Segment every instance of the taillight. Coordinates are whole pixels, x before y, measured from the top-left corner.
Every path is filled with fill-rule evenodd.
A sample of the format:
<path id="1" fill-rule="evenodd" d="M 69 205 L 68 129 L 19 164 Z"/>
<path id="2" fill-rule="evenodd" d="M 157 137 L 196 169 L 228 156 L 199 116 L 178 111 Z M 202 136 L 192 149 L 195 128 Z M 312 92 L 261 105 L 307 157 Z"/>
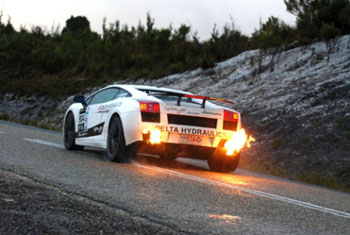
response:
<path id="1" fill-rule="evenodd" d="M 237 129 L 238 122 L 239 118 L 239 114 L 235 112 L 227 111 L 229 110 L 224 110 L 224 116 L 223 129 L 228 130 L 236 131 Z"/>
<path id="2" fill-rule="evenodd" d="M 238 122 L 239 116 L 239 114 L 237 113 L 225 110 L 224 111 L 224 120 L 229 121 L 233 121 Z"/>
<path id="3" fill-rule="evenodd" d="M 155 102 L 141 101 L 140 102 L 140 108 L 141 112 L 160 113 L 158 112 L 160 112 L 160 108 L 159 103 Z"/>
<path id="4" fill-rule="evenodd" d="M 159 103 L 150 101 L 139 101 L 140 105 L 141 117 L 143 122 L 160 122 L 160 107 Z"/>

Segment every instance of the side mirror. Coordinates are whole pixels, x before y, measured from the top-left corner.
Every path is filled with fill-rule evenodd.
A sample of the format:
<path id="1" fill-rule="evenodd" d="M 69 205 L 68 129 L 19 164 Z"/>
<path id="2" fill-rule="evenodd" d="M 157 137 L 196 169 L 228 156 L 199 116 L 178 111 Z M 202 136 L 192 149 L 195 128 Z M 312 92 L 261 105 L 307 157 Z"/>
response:
<path id="1" fill-rule="evenodd" d="M 84 96 L 80 95 L 78 95 L 73 98 L 74 102 L 79 103 L 80 103 L 85 107 L 83 108 L 87 107 L 87 106 Z"/>

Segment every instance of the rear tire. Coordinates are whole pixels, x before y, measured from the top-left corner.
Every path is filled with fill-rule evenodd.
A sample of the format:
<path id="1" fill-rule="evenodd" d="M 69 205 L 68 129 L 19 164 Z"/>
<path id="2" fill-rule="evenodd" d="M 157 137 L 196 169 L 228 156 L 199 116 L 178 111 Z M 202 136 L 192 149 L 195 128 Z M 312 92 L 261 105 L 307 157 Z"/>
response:
<path id="1" fill-rule="evenodd" d="M 227 173 L 229 172 L 233 172 L 238 166 L 240 158 L 240 153 L 236 154 L 232 156 L 227 156 L 224 151 L 220 151 L 218 150 L 208 159 L 208 163 L 210 170 L 217 172 Z"/>
<path id="2" fill-rule="evenodd" d="M 136 155 L 137 149 L 137 145 L 135 144 L 129 145 L 131 146 L 127 146 L 126 147 L 124 134 L 122 124 L 119 117 L 115 114 L 111 119 L 108 131 L 107 144 L 107 150 L 106 159 L 110 161 L 122 163 L 129 162 L 132 157 Z"/>
<path id="3" fill-rule="evenodd" d="M 69 112 L 66 117 L 64 124 L 64 145 L 67 150 L 83 150 L 84 148 L 84 146 L 80 146 L 75 144 L 75 125 L 74 116 L 72 112 Z"/>

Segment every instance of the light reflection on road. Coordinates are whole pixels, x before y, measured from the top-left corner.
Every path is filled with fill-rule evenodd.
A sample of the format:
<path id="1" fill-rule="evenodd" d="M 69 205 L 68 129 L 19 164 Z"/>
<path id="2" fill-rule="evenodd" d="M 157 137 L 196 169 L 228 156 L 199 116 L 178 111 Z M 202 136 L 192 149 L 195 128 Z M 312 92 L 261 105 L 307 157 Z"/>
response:
<path id="1" fill-rule="evenodd" d="M 222 220 L 226 223 L 233 224 L 237 224 L 241 219 L 241 217 L 239 216 L 235 216 L 224 214 L 220 215 L 216 214 L 209 214 L 208 217 L 211 218 L 215 219 Z"/>

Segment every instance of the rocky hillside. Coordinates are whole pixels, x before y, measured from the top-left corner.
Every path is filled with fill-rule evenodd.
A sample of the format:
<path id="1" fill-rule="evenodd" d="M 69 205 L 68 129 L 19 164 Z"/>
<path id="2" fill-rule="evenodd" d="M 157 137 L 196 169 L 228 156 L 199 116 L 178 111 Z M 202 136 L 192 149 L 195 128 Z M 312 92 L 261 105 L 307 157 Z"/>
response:
<path id="1" fill-rule="evenodd" d="M 275 55 L 263 53 L 257 50 L 243 53 L 222 63 L 218 63 L 214 68 L 205 70 L 199 69 L 181 74 L 176 74 L 156 80 L 148 81 L 141 79 L 136 81 L 126 80 L 118 83 L 131 83 L 161 86 L 190 91 L 198 94 L 235 100 L 237 104 L 232 107 L 241 112 L 244 126 L 257 140 L 252 149 L 244 152 L 241 164 L 243 167 L 335 187 L 342 185 L 350 188 L 350 34 L 327 43 L 321 42 L 304 47 L 292 49 Z M 8 115 L 13 118 L 22 118 L 34 120 L 60 127 L 65 108 L 71 103 L 72 97 L 59 102 L 55 102 L 35 97 L 17 98 L 8 93 L 0 101 L 0 113 Z"/>

